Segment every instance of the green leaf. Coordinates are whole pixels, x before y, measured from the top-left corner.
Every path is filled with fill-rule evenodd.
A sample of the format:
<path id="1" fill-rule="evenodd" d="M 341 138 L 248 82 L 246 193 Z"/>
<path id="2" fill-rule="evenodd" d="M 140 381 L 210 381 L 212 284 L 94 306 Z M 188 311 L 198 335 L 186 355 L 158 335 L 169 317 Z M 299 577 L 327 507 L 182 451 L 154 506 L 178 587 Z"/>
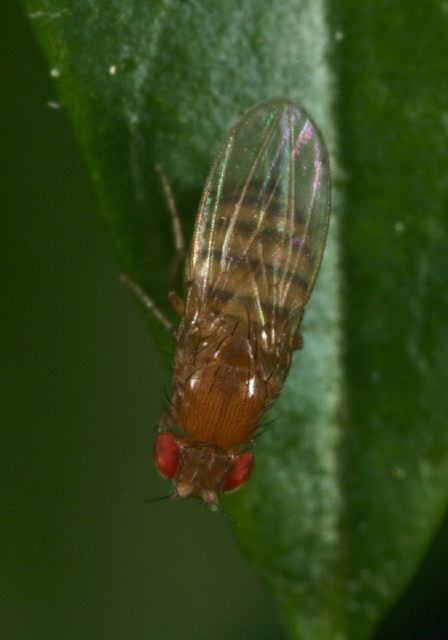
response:
<path id="1" fill-rule="evenodd" d="M 160 161 L 168 174 L 186 230 L 190 235 L 201 188 L 214 155 L 231 123 L 248 107 L 262 100 L 285 96 L 308 109 L 322 129 L 332 155 L 334 198 L 332 225 L 323 266 L 303 323 L 305 349 L 296 355 L 283 393 L 273 412 L 278 418 L 255 443 L 256 467 L 250 482 L 239 493 L 225 498 L 225 507 L 233 516 L 234 530 L 249 558 L 274 591 L 293 639 L 367 639 L 410 581 L 444 512 L 448 487 L 447 388 L 448 247 L 447 236 L 448 184 L 448 106 L 447 3 L 353 1 L 327 4 L 318 0 L 256 0 L 216 2 L 209 0 L 98 1 L 26 0 L 27 9 L 48 57 L 64 108 L 69 112 L 87 160 L 122 269 L 140 283 L 166 314 L 173 317 L 166 300 L 168 266 L 173 249 L 165 200 L 154 167 Z M 152 318 L 147 319 L 168 354 L 171 342 Z"/>

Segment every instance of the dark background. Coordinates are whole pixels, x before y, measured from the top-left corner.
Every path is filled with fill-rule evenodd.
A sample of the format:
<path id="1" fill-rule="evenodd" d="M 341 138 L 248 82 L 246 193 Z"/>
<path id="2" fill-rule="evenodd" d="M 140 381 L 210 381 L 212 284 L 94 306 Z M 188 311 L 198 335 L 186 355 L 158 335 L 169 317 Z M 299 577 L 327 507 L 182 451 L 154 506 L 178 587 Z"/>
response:
<path id="1" fill-rule="evenodd" d="M 133 639 L 281 639 L 283 635 L 271 597 L 236 549 L 224 515 L 209 512 L 196 504 L 149 503 L 144 501 L 168 491 L 152 467 L 151 438 L 163 403 L 163 384 L 169 380 L 142 316 L 128 293 L 117 283 L 118 272 L 107 235 L 64 110 L 53 108 L 57 100 L 49 73 L 27 21 L 17 4 L 2 2 L 0 30 L 1 62 L 2 168 L 0 172 L 3 232 L 2 354 L 0 490 L 3 494 L 0 521 L 0 636 L 9 639 Z M 448 636 L 447 526 L 445 525 L 419 574 L 419 580 L 381 628 L 376 637 L 423 640 L 445 640 Z"/>

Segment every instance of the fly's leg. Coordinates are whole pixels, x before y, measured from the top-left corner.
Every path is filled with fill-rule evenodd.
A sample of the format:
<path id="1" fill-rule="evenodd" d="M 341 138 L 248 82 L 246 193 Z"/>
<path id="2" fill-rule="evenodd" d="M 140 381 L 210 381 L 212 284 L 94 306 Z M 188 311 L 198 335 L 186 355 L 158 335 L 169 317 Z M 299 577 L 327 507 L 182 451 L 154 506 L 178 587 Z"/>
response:
<path id="1" fill-rule="evenodd" d="M 174 326 L 166 317 L 161 310 L 157 307 L 155 303 L 143 290 L 139 285 L 126 274 L 121 274 L 120 281 L 130 289 L 143 305 L 165 328 L 169 333 L 174 333 Z"/>
<path id="2" fill-rule="evenodd" d="M 171 261 L 168 274 L 169 290 L 168 298 L 171 305 L 174 310 L 178 315 L 182 316 L 184 312 L 185 304 L 183 299 L 175 292 L 175 279 L 179 265 L 185 258 L 185 244 L 181 224 L 170 185 L 161 165 L 157 164 L 155 168 L 160 177 L 167 204 L 171 219 L 175 248 L 175 253 Z"/>
<path id="3" fill-rule="evenodd" d="M 170 185 L 161 165 L 157 164 L 155 168 L 160 177 L 167 204 L 171 219 L 175 248 L 175 253 L 170 264 L 168 277 L 169 287 L 168 299 L 172 307 L 177 314 L 183 316 L 185 304 L 183 299 L 175 292 L 174 282 L 179 265 L 185 257 L 185 244 L 182 232 L 181 224 Z M 146 309 L 150 313 L 171 333 L 175 333 L 174 325 L 170 321 L 147 294 L 131 277 L 126 274 L 121 274 L 120 279 L 134 294 Z"/>
<path id="4" fill-rule="evenodd" d="M 185 302 L 174 290 L 170 290 L 168 294 L 168 299 L 172 308 L 179 316 L 183 316 L 185 308 Z"/>
<path id="5" fill-rule="evenodd" d="M 292 349 L 297 350 L 298 350 L 302 349 L 304 345 L 304 341 L 302 336 L 301 333 L 299 333 L 292 337 Z"/>

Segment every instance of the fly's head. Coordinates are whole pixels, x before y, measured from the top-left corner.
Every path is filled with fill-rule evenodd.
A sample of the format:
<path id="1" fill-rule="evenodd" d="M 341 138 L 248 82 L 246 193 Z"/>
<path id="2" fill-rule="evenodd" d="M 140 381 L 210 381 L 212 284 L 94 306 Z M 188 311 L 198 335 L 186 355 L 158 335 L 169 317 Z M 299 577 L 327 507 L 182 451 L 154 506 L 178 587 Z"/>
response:
<path id="1" fill-rule="evenodd" d="M 193 441 L 185 437 L 178 436 L 170 431 L 160 431 L 156 437 L 154 444 L 154 454 L 156 466 L 160 474 L 166 478 L 172 480 L 174 489 L 172 496 L 181 498 L 192 497 L 199 498 L 214 510 L 218 508 L 218 492 L 230 492 L 239 488 L 248 478 L 253 465 L 253 453 L 248 450 L 224 449 L 215 445 Z"/>

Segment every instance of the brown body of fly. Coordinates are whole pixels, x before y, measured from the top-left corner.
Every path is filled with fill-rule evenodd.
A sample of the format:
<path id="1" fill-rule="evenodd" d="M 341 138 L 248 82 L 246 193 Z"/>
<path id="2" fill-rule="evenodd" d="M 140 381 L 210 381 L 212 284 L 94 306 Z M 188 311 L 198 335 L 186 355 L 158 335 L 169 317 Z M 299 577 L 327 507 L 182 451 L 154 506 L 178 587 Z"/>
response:
<path id="1" fill-rule="evenodd" d="M 176 332 L 171 399 L 161 421 L 154 448 L 156 464 L 160 472 L 173 482 L 173 496 L 199 498 L 216 509 L 219 492 L 235 490 L 247 479 L 254 461 L 250 447 L 267 407 L 278 397 L 289 368 L 293 350 L 301 346 L 298 330 L 304 308 L 319 266 L 328 218 L 328 183 L 321 177 L 314 155 L 308 163 L 314 172 L 313 195 L 320 188 L 322 202 L 317 202 L 320 218 L 316 224 L 315 202 L 305 196 L 309 209 L 302 208 L 296 193 L 295 161 L 310 140 L 319 143 L 318 151 L 322 150 L 322 141 L 315 131 L 306 137 L 309 118 L 289 102 L 282 100 L 261 105 L 249 112 L 232 131 L 217 157 L 203 194 L 185 274 L 185 302 L 172 291 L 169 298 L 182 317 Z M 180 233 L 172 197 L 166 179 L 162 176 L 176 235 Z M 243 143 L 248 165 L 240 167 L 231 156 L 240 154 Z M 246 139 L 251 137 L 250 127 L 258 137 L 252 149 L 247 150 Z M 183 241 L 179 239 L 175 243 L 180 254 L 183 250 Z M 257 132 L 258 119 L 263 122 L 264 133 Z M 154 305 L 143 293 L 147 306 Z M 303 180 L 311 181 L 303 169 Z M 130 287 L 142 294 L 132 282 Z"/>
<path id="2" fill-rule="evenodd" d="M 173 371 L 173 391 L 166 422 L 173 423 L 195 442 L 199 443 L 210 485 L 208 490 L 215 494 L 221 478 L 215 478 L 214 467 L 218 476 L 222 473 L 222 457 L 227 458 L 226 452 L 251 441 L 265 411 L 278 395 L 290 365 L 291 351 L 300 344 L 297 337 L 288 333 L 289 311 L 287 307 L 276 310 L 277 316 L 272 326 L 261 327 L 257 317 L 251 317 L 248 302 L 251 295 L 251 283 L 253 276 L 261 267 L 256 256 L 241 260 L 245 236 L 251 232 L 251 225 L 248 220 L 243 235 L 232 236 L 239 239 L 230 249 L 237 265 L 228 278 L 224 278 L 223 288 L 210 287 L 206 295 L 198 296 L 194 282 L 189 283 L 184 315 L 177 332 Z M 184 460 L 177 483 L 177 492 L 195 495 L 203 491 L 204 478 L 198 477 L 195 446 L 185 447 Z M 271 241 L 273 250 L 281 248 L 281 239 L 274 237 Z M 220 254 L 216 251 L 211 258 L 219 270 Z M 269 349 L 260 338 L 262 331 L 269 336 Z M 299 281 L 292 283 L 296 294 L 301 295 L 301 285 Z M 269 301 L 261 298 L 256 302 L 264 306 L 270 305 Z M 227 228 L 223 225 L 219 232 L 224 235 Z M 263 268 L 268 268 L 270 263 L 263 263 Z M 225 313 L 221 310 L 225 301 Z"/>

